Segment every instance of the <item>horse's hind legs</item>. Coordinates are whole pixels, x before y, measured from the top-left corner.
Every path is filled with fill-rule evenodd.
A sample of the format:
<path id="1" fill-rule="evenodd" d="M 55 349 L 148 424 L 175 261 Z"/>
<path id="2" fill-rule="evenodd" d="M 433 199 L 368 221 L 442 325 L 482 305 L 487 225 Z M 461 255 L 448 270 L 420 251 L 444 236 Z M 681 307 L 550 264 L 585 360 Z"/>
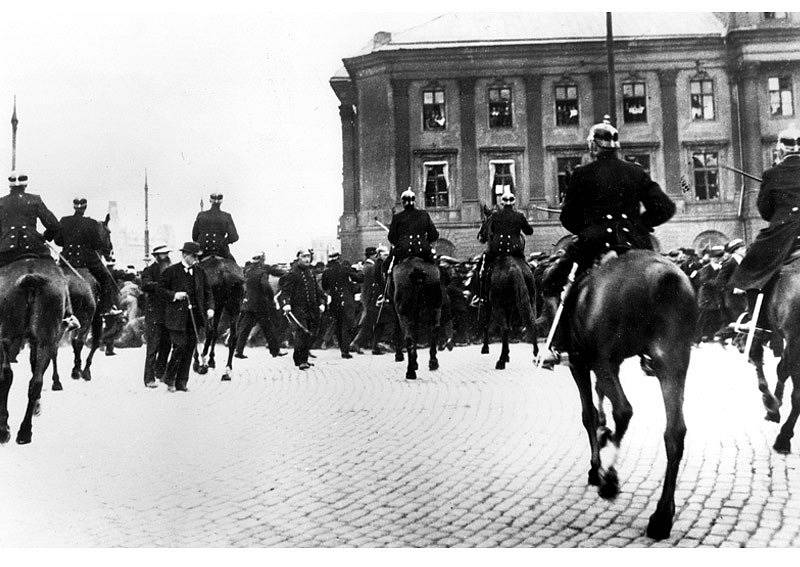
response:
<path id="1" fill-rule="evenodd" d="M 786 421 L 781 428 L 777 436 L 773 446 L 774 450 L 782 454 L 788 454 L 791 449 L 791 441 L 796 422 L 800 413 L 800 373 L 794 355 L 797 347 L 791 342 L 787 346 L 782 361 L 786 373 L 790 375 L 792 379 L 791 408 Z"/>
<path id="2" fill-rule="evenodd" d="M 760 341 L 751 347 L 750 358 L 756 369 L 758 388 L 762 395 L 762 402 L 767 412 L 764 419 L 777 423 L 780 423 L 780 413 L 779 411 L 780 403 L 778 398 L 770 392 L 768 384 L 765 377 L 763 366 L 763 345 Z M 783 358 L 781 362 L 785 365 Z"/>
<path id="3" fill-rule="evenodd" d="M 688 347 L 680 361 L 673 360 L 670 364 L 671 368 L 666 371 L 659 377 L 665 406 L 666 418 L 666 426 L 664 436 L 667 460 L 667 464 L 662 493 L 655 512 L 650 517 L 647 529 L 648 537 L 659 540 L 669 537 L 671 531 L 675 509 L 674 496 L 678 471 L 683 454 L 686 429 L 683 414 L 684 383 L 690 355 Z"/>
<path id="4" fill-rule="evenodd" d="M 633 411 L 619 381 L 618 373 L 619 365 L 615 364 L 610 364 L 606 366 L 599 366 L 595 369 L 598 383 L 598 392 L 604 393 L 611 403 L 615 429 L 613 435 L 607 427 L 598 425 L 597 433 L 600 450 L 600 467 L 599 472 L 600 482 L 599 493 L 602 498 L 613 498 L 619 493 L 619 482 L 615 467 L 620 444 L 627 430 Z"/>
<path id="5" fill-rule="evenodd" d="M 63 389 L 58 372 L 57 363 L 57 356 L 54 356 L 52 360 L 53 367 L 52 384 L 52 391 L 62 391 Z"/>
<path id="6" fill-rule="evenodd" d="M 578 389 L 582 408 L 582 421 L 588 435 L 590 448 L 590 469 L 588 475 L 588 483 L 596 486 L 600 484 L 599 471 L 600 464 L 599 449 L 596 432 L 598 426 L 596 409 L 593 403 L 591 387 L 591 375 L 588 366 L 576 360 L 573 363 L 570 368 L 572 375 Z"/>
<path id="7" fill-rule="evenodd" d="M 8 423 L 8 419 L 9 415 L 7 407 L 9 390 L 13 381 L 13 374 L 11 366 L 4 367 L 0 376 L 0 444 L 6 444 L 10 439 L 10 429 Z"/>
<path id="8" fill-rule="evenodd" d="M 32 416 L 39 413 L 40 398 L 43 383 L 41 373 L 36 371 L 29 384 L 28 393 L 28 402 L 25 415 L 19 429 L 16 440 L 17 444 L 27 444 L 31 442 L 32 436 Z"/>
<path id="9" fill-rule="evenodd" d="M 496 364 L 495 368 L 499 370 L 505 369 L 506 364 L 509 360 L 509 329 L 506 327 L 504 327 L 501 332 L 502 340 L 502 344 L 500 356 Z"/>

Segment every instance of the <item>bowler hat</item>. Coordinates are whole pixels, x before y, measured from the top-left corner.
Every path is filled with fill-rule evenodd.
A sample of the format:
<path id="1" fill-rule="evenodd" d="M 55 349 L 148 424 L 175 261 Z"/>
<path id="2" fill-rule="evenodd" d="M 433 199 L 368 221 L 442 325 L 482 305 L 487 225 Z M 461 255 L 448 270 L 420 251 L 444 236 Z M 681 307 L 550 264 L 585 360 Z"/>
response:
<path id="1" fill-rule="evenodd" d="M 328 257 L 329 260 L 338 260 L 340 257 L 340 252 L 331 252 Z"/>
<path id="2" fill-rule="evenodd" d="M 199 255 L 202 251 L 201 247 L 198 243 L 191 241 L 184 243 L 180 250 L 182 252 L 189 254 L 195 255 Z"/>
<path id="3" fill-rule="evenodd" d="M 724 253 L 725 249 L 723 246 L 719 245 L 710 248 L 709 252 L 708 250 L 709 255 L 713 258 L 717 258 L 721 257 Z"/>

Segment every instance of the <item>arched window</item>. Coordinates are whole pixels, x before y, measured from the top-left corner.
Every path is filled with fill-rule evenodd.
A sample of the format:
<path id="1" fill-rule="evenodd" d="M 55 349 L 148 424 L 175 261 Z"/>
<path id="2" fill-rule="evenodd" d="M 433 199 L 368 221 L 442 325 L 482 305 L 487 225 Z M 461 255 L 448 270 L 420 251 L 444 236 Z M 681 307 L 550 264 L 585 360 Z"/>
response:
<path id="1" fill-rule="evenodd" d="M 730 239 L 727 235 L 715 230 L 710 230 L 699 233 L 695 238 L 693 242 L 693 248 L 701 253 L 703 249 L 721 245 L 724 246 Z"/>

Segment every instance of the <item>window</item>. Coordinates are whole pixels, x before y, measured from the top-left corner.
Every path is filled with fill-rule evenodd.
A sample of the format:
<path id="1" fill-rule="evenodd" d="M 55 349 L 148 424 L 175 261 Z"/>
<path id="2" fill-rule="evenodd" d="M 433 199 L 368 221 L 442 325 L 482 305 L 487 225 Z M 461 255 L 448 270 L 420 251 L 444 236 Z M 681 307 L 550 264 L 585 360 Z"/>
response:
<path id="1" fill-rule="evenodd" d="M 427 162 L 423 164 L 424 171 L 425 193 L 425 207 L 449 207 L 449 197 L 448 166 L 447 162 Z"/>
<path id="2" fill-rule="evenodd" d="M 690 84 L 691 99 L 692 117 L 693 120 L 714 120 L 714 94 L 713 81 L 704 79 L 699 80 L 692 80 Z"/>
<path id="3" fill-rule="evenodd" d="M 623 117 L 625 123 L 643 122 L 647 122 L 646 91 L 646 87 L 644 82 L 631 82 L 629 83 L 623 83 Z"/>
<path id="4" fill-rule="evenodd" d="M 718 174 L 718 156 L 717 152 L 707 152 L 701 151 L 692 153 L 692 160 L 694 179 L 694 186 L 695 196 L 697 200 L 705 200 L 716 199 L 719 197 Z"/>
<path id="5" fill-rule="evenodd" d="M 789 12 L 764 12 L 764 19 L 766 20 L 787 19 Z"/>
<path id="6" fill-rule="evenodd" d="M 770 105 L 770 112 L 771 116 L 790 116 L 794 115 L 793 106 L 792 82 L 790 77 L 769 77 L 768 82 Z"/>
<path id="7" fill-rule="evenodd" d="M 490 128 L 507 128 L 512 126 L 511 87 L 493 87 L 489 89 L 489 124 Z"/>
<path id="8" fill-rule="evenodd" d="M 445 104 L 445 94 L 443 89 L 431 89 L 423 91 L 423 126 L 424 130 L 438 130 L 445 129 L 446 125 Z"/>
<path id="9" fill-rule="evenodd" d="M 562 203 L 573 172 L 582 162 L 582 158 L 579 156 L 571 156 L 567 157 L 561 157 L 557 158 L 558 198 L 558 202 Z"/>
<path id="10" fill-rule="evenodd" d="M 650 155 L 645 153 L 646 154 L 624 154 L 624 159 L 641 167 L 642 167 L 647 174 L 650 175 Z"/>
<path id="11" fill-rule="evenodd" d="M 515 190 L 515 162 L 512 160 L 494 160 L 490 162 L 491 188 L 491 198 L 492 204 L 496 204 L 503 193 L 507 189 L 513 193 Z"/>
<path id="12" fill-rule="evenodd" d="M 579 113 L 577 89 L 577 85 L 564 85 L 555 87 L 555 99 L 556 125 L 561 126 L 579 125 Z"/>

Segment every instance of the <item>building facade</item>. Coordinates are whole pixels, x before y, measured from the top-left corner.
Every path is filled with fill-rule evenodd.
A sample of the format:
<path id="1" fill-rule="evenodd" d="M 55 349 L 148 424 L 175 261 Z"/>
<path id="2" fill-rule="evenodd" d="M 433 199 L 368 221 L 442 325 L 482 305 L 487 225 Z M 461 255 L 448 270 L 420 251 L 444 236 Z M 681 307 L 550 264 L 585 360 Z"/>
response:
<path id="1" fill-rule="evenodd" d="M 517 207 L 527 214 L 535 229 L 526 250 L 552 251 L 568 237 L 556 214 L 572 169 L 590 160 L 585 139 L 590 126 L 610 113 L 604 14 L 520 14 L 451 14 L 397 35 L 379 31 L 362 53 L 344 59 L 344 68 L 330 80 L 341 105 L 343 172 L 343 213 L 338 223 L 343 255 L 360 258 L 364 247 L 387 241 L 378 221 L 388 225 L 393 210 L 400 210 L 399 194 L 410 186 L 417 194 L 417 205 L 428 210 L 440 231 L 439 252 L 464 258 L 483 249 L 476 239 L 483 205 L 492 206 L 506 186 L 517 195 Z M 798 119 L 796 106 L 800 80 L 800 13 L 613 14 L 616 121 L 625 158 L 640 163 L 677 203 L 679 209 L 672 221 L 656 229 L 653 243 L 661 250 L 691 245 L 698 249 L 739 237 L 751 242 L 762 223 L 754 206 L 759 184 L 725 168 L 733 167 L 758 175 L 773 162 L 777 133 Z"/>

